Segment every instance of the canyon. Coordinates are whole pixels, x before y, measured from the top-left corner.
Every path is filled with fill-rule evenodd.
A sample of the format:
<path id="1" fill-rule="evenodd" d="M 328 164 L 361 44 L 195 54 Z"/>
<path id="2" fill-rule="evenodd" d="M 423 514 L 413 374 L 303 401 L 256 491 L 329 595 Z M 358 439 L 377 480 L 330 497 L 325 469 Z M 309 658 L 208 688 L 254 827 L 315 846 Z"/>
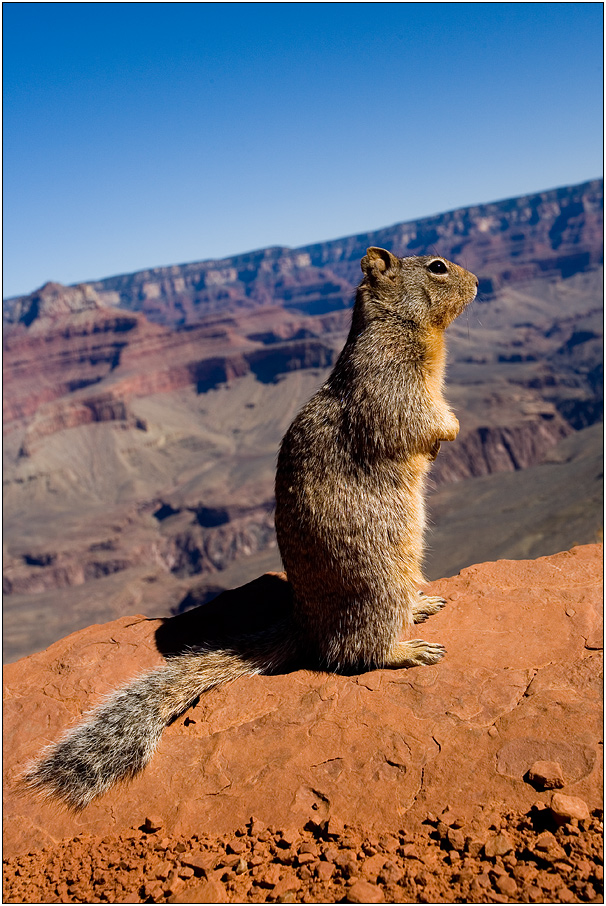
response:
<path id="1" fill-rule="evenodd" d="M 371 244 L 405 255 L 438 252 L 473 270 L 481 280 L 477 302 L 449 330 L 448 396 L 462 424 L 456 444 L 444 444 L 430 476 L 427 578 L 453 574 L 471 563 L 501 557 L 535 557 L 602 539 L 602 180 L 457 211 L 356 236 L 297 249 L 266 249 L 226 259 L 160 268 L 70 287 L 50 283 L 28 296 L 6 300 L 3 361 L 5 661 L 39 650 L 67 633 L 142 610 L 155 618 L 179 613 L 280 564 L 273 529 L 273 474 L 279 441 L 296 412 L 327 376 L 347 335 L 360 258 Z"/>

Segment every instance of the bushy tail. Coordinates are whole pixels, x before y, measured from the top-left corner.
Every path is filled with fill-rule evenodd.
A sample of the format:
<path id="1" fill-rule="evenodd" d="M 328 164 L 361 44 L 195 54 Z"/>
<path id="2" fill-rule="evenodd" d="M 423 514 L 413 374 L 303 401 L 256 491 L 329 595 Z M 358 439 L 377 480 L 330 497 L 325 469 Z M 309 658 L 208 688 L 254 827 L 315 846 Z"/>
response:
<path id="1" fill-rule="evenodd" d="M 26 786 L 63 802 L 71 809 L 79 811 L 120 781 L 134 778 L 150 760 L 158 744 L 164 727 L 191 705 L 201 693 L 215 686 L 245 675 L 271 672 L 284 666 L 296 657 L 297 649 L 292 623 L 284 622 L 264 632 L 219 650 L 194 650 L 172 658 L 163 666 L 117 691 L 90 714 L 85 722 L 70 731 L 57 743 L 44 750 L 40 758 L 23 776 Z"/>

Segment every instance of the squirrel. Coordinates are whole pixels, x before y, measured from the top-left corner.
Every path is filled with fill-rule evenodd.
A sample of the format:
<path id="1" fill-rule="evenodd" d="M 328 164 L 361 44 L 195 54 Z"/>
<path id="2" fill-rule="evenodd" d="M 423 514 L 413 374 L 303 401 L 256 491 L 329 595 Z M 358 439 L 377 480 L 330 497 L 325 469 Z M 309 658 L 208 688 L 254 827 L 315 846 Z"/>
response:
<path id="1" fill-rule="evenodd" d="M 295 418 L 282 440 L 277 461 L 275 522 L 279 549 L 293 593 L 293 611 L 264 632 L 227 641 L 220 649 L 200 646 L 168 659 L 166 664 L 114 693 L 58 742 L 46 748 L 22 776 L 27 787 L 60 801 L 77 812 L 120 781 L 134 778 L 152 758 L 164 728 L 195 702 L 203 691 L 245 675 L 271 673 L 300 662 L 314 669 L 352 673 L 378 668 L 400 668 L 438 663 L 446 651 L 442 645 L 403 638 L 414 623 L 421 623 L 445 605 L 444 598 L 421 594 L 424 517 L 424 478 L 443 441 L 455 440 L 460 423 L 444 399 L 445 329 L 476 296 L 478 281 L 473 274 L 437 255 L 400 258 L 373 246 L 361 260 L 363 276 L 356 293 L 349 336 L 328 379 Z"/>

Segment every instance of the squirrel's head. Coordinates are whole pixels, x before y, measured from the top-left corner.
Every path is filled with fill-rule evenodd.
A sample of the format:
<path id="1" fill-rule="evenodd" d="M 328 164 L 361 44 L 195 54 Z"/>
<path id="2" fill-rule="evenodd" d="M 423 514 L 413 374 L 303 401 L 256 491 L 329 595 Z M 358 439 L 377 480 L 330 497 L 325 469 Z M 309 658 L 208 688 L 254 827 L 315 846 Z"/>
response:
<path id="1" fill-rule="evenodd" d="M 442 257 L 435 255 L 400 258 L 383 249 L 371 247 L 360 261 L 364 276 L 361 286 L 366 288 L 369 300 L 383 310 L 390 309 L 405 319 L 420 325 L 445 329 L 476 296 L 478 281 L 475 275 Z"/>

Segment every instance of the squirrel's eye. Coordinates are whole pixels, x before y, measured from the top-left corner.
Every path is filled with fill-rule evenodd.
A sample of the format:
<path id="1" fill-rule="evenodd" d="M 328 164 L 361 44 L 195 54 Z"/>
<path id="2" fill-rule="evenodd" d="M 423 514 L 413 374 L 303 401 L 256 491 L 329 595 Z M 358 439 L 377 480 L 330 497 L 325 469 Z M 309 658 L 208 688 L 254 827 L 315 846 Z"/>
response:
<path id="1" fill-rule="evenodd" d="M 432 273 L 437 274 L 445 274 L 449 272 L 445 264 L 442 260 L 434 260 L 427 265 L 427 269 Z"/>

